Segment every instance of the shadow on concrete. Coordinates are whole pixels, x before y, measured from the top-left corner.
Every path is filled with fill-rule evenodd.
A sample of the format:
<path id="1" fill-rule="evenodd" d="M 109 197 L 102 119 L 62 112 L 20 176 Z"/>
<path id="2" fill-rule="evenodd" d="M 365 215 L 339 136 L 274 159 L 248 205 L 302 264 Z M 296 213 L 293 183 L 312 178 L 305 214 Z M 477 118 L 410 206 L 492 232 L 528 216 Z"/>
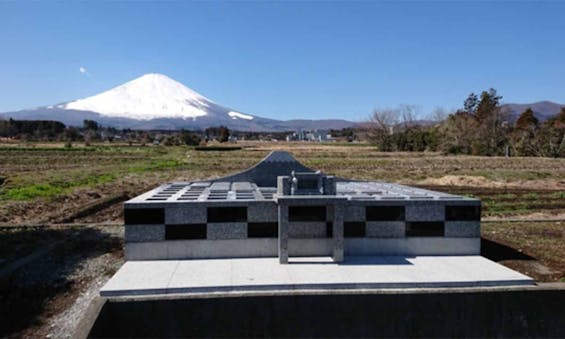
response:
<path id="1" fill-rule="evenodd" d="M 485 238 L 481 238 L 481 255 L 493 261 L 497 262 L 505 260 L 537 260 L 530 256 L 511 247 Z"/>
<path id="2" fill-rule="evenodd" d="M 106 233 L 99 229 L 82 227 L 48 228 L 39 227 L 30 229 L 23 228 L 17 231 L 2 232 L 1 240 L 3 245 L 12 246 L 16 251 L 19 244 L 30 247 L 25 255 L 42 249 L 47 245 L 44 240 L 62 242 L 43 255 L 10 273 L 0 278 L 0 337 L 12 336 L 29 327 L 40 324 L 40 317 L 49 305 L 50 310 L 56 311 L 66 305 L 58 305 L 52 302 L 56 297 L 66 295 L 71 296 L 75 283 L 71 276 L 87 259 L 107 253 L 120 250 L 122 246 L 122 238 Z M 35 248 L 23 243 L 35 240 Z M 75 298 L 68 298 L 66 302 L 72 302 Z"/>

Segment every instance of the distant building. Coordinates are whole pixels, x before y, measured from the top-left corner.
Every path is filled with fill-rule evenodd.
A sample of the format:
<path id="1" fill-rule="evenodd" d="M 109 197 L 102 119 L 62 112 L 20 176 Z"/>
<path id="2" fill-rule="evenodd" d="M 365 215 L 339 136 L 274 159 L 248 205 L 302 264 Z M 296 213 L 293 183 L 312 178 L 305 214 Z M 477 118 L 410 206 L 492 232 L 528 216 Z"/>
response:
<path id="1" fill-rule="evenodd" d="M 335 141 L 335 140 L 328 131 L 324 130 L 319 130 L 307 131 L 301 130 L 297 131 L 290 135 L 287 134 L 286 141 L 301 141 L 318 142 Z"/>

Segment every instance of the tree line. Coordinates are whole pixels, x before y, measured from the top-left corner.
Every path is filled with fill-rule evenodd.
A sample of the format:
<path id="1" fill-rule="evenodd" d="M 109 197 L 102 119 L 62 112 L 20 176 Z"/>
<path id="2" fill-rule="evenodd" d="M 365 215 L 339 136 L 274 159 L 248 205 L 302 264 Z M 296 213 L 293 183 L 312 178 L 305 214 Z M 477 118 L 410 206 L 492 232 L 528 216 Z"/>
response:
<path id="1" fill-rule="evenodd" d="M 11 119 L 7 120 L 0 120 L 0 137 L 11 138 L 23 138 L 41 140 L 64 140 L 65 136 L 64 135 L 66 127 L 63 123 L 56 121 L 38 121 L 16 120 Z"/>
<path id="2" fill-rule="evenodd" d="M 87 147 L 93 142 L 112 142 L 117 140 L 144 145 L 155 143 L 167 146 L 184 145 L 196 146 L 209 141 L 227 142 L 232 132 L 226 126 L 211 127 L 201 131 L 190 131 L 186 130 L 174 131 L 152 131 L 125 129 L 117 129 L 113 127 L 102 126 L 93 120 L 84 120 L 81 127 L 68 126 L 58 121 L 0 119 L 0 137 L 26 141 L 63 141 L 69 146 L 76 142 L 84 142 Z"/>
<path id="3" fill-rule="evenodd" d="M 448 154 L 460 154 L 494 156 L 508 155 L 513 156 L 565 157 L 565 107 L 555 116 L 543 122 L 538 121 L 530 107 L 521 113 L 515 122 L 501 105 L 501 97 L 494 88 L 477 95 L 472 92 L 465 100 L 462 108 L 448 115 L 439 109 L 428 121 L 415 121 L 415 107 L 406 105 L 390 110 L 375 110 L 368 122 L 361 131 L 368 140 L 382 151 L 438 151 Z"/>

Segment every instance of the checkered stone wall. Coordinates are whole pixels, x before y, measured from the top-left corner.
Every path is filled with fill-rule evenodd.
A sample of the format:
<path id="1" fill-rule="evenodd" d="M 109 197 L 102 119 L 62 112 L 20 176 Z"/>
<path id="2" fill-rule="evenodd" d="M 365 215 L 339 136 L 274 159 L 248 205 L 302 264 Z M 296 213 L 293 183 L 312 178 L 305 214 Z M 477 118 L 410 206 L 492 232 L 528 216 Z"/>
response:
<path id="1" fill-rule="evenodd" d="M 249 239 L 271 239 L 275 242 L 278 237 L 278 205 L 273 201 L 256 201 L 236 206 L 232 204 L 191 202 L 157 205 L 140 204 L 126 207 L 124 215 L 125 219 L 125 240 L 127 244 L 155 244 L 160 242 L 174 244 L 176 247 L 163 252 L 153 251 L 161 256 L 171 252 L 176 257 L 181 253 L 192 253 L 195 249 L 176 250 L 183 247 L 177 241 L 198 242 L 200 247 L 202 241 L 236 241 L 230 246 L 238 246 L 238 241 Z M 432 237 L 453 238 L 471 238 L 478 239 L 480 235 L 480 203 L 421 201 L 394 202 L 393 204 L 350 201 L 343 206 L 344 230 L 344 237 L 348 238 L 372 240 L 428 238 Z M 322 206 L 326 213 L 322 215 L 319 211 L 309 216 L 308 209 L 300 211 L 298 218 L 288 222 L 290 239 L 316 240 L 323 241 L 332 237 L 332 209 Z M 265 254 L 277 251 L 268 247 L 262 250 Z M 240 254 L 258 252 L 241 248 Z M 270 246 L 276 246 L 274 242 Z"/>

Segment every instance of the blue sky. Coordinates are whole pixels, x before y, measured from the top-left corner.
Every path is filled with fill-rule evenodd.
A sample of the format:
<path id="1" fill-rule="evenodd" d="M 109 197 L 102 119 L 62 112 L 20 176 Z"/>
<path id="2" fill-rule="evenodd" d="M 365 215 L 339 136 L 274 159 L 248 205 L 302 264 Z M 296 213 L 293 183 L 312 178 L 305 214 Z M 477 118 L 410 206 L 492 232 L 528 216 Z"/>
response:
<path id="1" fill-rule="evenodd" d="M 166 74 L 215 101 L 243 112 L 279 119 L 302 118 L 341 118 L 363 121 L 374 108 L 386 108 L 404 104 L 416 105 L 423 116 L 439 106 L 449 109 L 459 108 L 468 94 L 493 87 L 509 102 L 523 103 L 544 100 L 565 103 L 565 1 L 434 2 L 378 1 L 346 2 L 131 2 L 124 3 L 28 2 L 0 2 L 0 112 L 58 103 L 92 95 L 147 73 L 156 72 Z"/>

